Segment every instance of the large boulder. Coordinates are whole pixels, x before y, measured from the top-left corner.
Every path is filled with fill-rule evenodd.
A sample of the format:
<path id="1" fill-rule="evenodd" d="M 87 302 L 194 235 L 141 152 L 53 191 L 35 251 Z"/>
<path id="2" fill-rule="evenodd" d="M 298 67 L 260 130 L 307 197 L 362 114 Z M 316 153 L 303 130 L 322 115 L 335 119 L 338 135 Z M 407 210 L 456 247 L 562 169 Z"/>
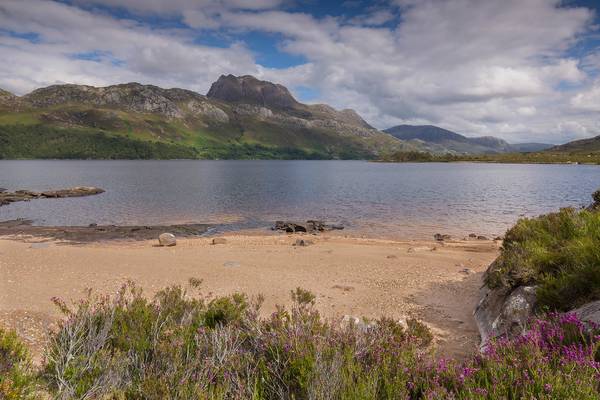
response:
<path id="1" fill-rule="evenodd" d="M 176 236 L 171 233 L 162 233 L 159 237 L 159 242 L 160 246 L 175 246 L 176 244 Z"/>
<path id="2" fill-rule="evenodd" d="M 536 302 L 536 288 L 533 286 L 522 286 L 513 290 L 505 289 L 491 289 L 485 286 L 483 289 L 482 297 L 476 307 L 474 315 L 481 337 L 481 347 L 485 347 L 489 341 L 491 339 L 501 336 L 513 337 L 522 334 L 526 328 L 528 322 L 533 315 Z"/>

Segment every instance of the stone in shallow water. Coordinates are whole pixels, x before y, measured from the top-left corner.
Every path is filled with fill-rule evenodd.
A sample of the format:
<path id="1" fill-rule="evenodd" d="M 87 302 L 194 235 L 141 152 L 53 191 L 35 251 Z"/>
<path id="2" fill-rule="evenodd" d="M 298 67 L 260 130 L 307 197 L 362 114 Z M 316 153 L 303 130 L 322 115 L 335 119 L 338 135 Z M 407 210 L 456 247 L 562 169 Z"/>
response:
<path id="1" fill-rule="evenodd" d="M 212 245 L 225 244 L 227 243 L 227 240 L 224 238 L 213 238 L 212 241 Z"/>
<path id="2" fill-rule="evenodd" d="M 175 246 L 176 244 L 176 236 L 170 233 L 164 233 L 159 236 L 159 242 L 160 246 Z"/>

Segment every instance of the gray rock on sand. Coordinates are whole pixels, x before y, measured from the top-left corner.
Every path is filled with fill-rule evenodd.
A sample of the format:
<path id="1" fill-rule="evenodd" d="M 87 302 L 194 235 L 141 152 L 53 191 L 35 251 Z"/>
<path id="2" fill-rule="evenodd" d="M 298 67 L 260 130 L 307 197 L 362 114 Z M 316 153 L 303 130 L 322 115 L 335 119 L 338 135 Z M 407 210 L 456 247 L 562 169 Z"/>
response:
<path id="1" fill-rule="evenodd" d="M 294 246 L 296 246 L 305 247 L 313 244 L 313 242 L 309 240 L 299 239 L 297 239 L 293 245 Z"/>
<path id="2" fill-rule="evenodd" d="M 228 241 L 224 238 L 213 238 L 211 243 L 213 244 L 211 245 L 215 245 L 226 244 L 227 242 Z"/>
<path id="3" fill-rule="evenodd" d="M 407 249 L 407 252 L 410 253 L 420 252 L 427 251 L 435 251 L 438 249 L 434 246 L 435 247 L 423 246 L 419 246 L 415 247 L 411 247 Z"/>
<path id="4" fill-rule="evenodd" d="M 176 236 L 171 233 L 162 233 L 159 237 L 159 242 L 160 246 L 175 246 L 176 244 Z"/>
<path id="5" fill-rule="evenodd" d="M 228 261 L 223 264 L 224 267 L 235 268 L 240 267 L 241 265 L 239 262 L 235 261 Z"/>

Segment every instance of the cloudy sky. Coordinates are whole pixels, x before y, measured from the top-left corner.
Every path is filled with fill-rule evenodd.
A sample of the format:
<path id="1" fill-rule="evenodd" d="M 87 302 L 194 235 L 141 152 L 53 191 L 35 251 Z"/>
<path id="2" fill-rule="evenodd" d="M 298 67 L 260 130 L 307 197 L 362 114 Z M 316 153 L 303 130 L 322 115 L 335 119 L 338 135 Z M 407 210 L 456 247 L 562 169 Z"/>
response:
<path id="1" fill-rule="evenodd" d="M 339 108 L 353 108 L 375 127 L 384 128 L 401 123 L 438 125 L 470 136 L 495 135 L 513 142 L 536 141 L 556 143 L 600 134 L 600 1 L 516 0 L 383 0 L 379 1 L 259 0 L 0 0 L 0 87 L 20 95 L 42 86 L 59 83 L 102 85 L 134 81 L 168 87 L 182 87 L 205 93 L 220 74 L 248 74 L 287 85 L 302 102 L 324 102 Z"/>

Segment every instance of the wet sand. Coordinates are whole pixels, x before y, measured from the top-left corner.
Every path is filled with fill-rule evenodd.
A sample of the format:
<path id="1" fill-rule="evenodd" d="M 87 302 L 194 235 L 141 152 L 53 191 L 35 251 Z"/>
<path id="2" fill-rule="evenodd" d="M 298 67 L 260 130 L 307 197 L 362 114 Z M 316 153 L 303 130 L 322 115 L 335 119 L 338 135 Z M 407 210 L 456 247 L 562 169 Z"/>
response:
<path id="1" fill-rule="evenodd" d="M 253 295 L 265 295 L 264 314 L 272 312 L 277 304 L 290 304 L 290 290 L 300 286 L 317 294 L 316 307 L 328 318 L 341 318 L 345 315 L 376 318 L 382 316 L 397 318 L 416 317 L 427 323 L 435 331 L 437 352 L 444 356 L 461 356 L 476 350 L 478 334 L 472 315 L 478 296 L 482 273 L 498 254 L 499 242 L 479 240 L 449 241 L 445 243 L 352 238 L 331 234 L 315 235 L 262 235 L 237 234 L 225 236 L 226 244 L 212 245 L 212 238 L 180 238 L 176 247 L 158 247 L 156 241 L 108 241 L 74 244 L 54 239 L 44 240 L 38 237 L 20 236 L 0 236 L 0 326 L 17 329 L 39 360 L 48 329 L 52 329 L 60 315 L 50 299 L 55 296 L 67 301 L 75 301 L 83 297 L 86 287 L 100 293 L 113 293 L 128 279 L 134 280 L 148 296 L 167 285 L 186 284 L 190 277 L 202 279 L 204 292 L 221 295 L 238 291 Z M 292 245 L 301 237 L 314 243 L 305 247 Z"/>

